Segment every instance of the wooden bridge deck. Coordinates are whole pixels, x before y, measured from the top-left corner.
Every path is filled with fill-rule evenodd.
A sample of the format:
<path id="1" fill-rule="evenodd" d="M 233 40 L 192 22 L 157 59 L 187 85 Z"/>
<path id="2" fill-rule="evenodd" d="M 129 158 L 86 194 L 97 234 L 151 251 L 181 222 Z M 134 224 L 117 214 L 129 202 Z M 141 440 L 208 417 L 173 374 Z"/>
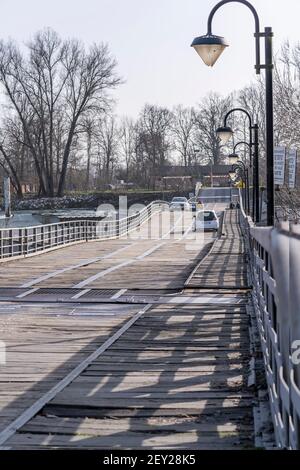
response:
<path id="1" fill-rule="evenodd" d="M 226 234 L 217 241 L 207 256 L 212 240 L 210 235 L 201 243 L 184 239 L 189 225 L 177 227 L 181 234 L 178 240 L 159 237 L 155 240 L 126 241 L 116 240 L 67 248 L 33 258 L 6 263 L 0 267 L 12 273 L 19 265 L 17 278 L 11 274 L 10 286 L 15 288 L 15 298 L 0 303 L 0 323 L 5 327 L 3 340 L 8 343 L 8 365 L 0 368 L 1 393 L 0 442 L 3 446 L 16 449 L 59 448 L 154 448 L 221 449 L 253 447 L 254 443 L 253 428 L 253 394 L 247 387 L 249 353 L 248 320 L 246 309 L 249 298 L 243 245 L 235 211 L 226 211 L 224 226 Z M 80 302 L 89 292 L 72 301 L 72 295 L 57 303 L 40 303 L 39 289 L 55 290 L 59 287 L 80 294 L 83 290 L 113 289 L 97 302 Z M 36 401 L 98 349 L 97 354 L 56 393 L 35 407 Z M 18 415 L 22 418 L 16 431 L 10 424 Z M 143 290 L 138 294 L 133 294 L 132 288 Z M 229 269 L 228 278 L 224 272 L 227 262 Z M 87 266 L 73 267 L 87 261 Z M 204 258 L 195 270 L 199 257 Z M 2 276 L 1 285 L 8 285 Z M 210 277 L 209 264 L 214 272 Z M 22 300 L 17 300 L 17 295 L 23 295 Z M 96 256 L 103 259 L 92 261 Z"/>
<path id="2" fill-rule="evenodd" d="M 144 287 L 161 288 L 169 286 L 176 287 L 181 287 L 189 272 L 189 268 L 200 253 L 197 244 L 195 249 L 186 249 L 186 243 L 192 220 L 192 214 L 170 213 L 163 212 L 154 216 L 151 220 L 151 224 L 144 224 L 139 231 L 117 240 L 96 241 L 70 246 L 40 255 L 27 258 L 7 261 L 0 264 L 0 287 L 17 287 L 34 288 L 38 287 L 57 288 L 113 288 Z M 202 247 L 209 241 L 213 241 L 210 234 L 209 239 L 202 243 Z"/>

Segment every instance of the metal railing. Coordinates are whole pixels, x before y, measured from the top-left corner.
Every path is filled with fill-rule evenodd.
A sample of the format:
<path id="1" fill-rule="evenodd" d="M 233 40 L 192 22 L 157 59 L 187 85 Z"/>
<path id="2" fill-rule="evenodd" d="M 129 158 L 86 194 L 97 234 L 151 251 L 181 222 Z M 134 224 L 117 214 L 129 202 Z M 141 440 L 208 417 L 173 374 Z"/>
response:
<path id="1" fill-rule="evenodd" d="M 93 240 L 100 240 L 118 238 L 123 236 L 135 230 L 155 214 L 168 206 L 168 203 L 161 201 L 154 201 L 144 208 L 124 218 L 119 219 L 98 221 L 96 220 L 82 220 L 70 221 L 26 227 L 8 228 L 4 228 L 0 229 L 0 259 L 5 259 L 15 257 L 26 256 L 71 244 Z"/>
<path id="2" fill-rule="evenodd" d="M 300 449 L 300 226 L 283 223 L 274 228 L 266 227 L 256 227 L 250 218 L 246 216 L 242 208 L 241 213 L 241 224 L 248 248 L 251 265 L 251 273 L 253 285 L 253 298 L 263 355 L 276 441 L 278 447 L 290 449 Z"/>

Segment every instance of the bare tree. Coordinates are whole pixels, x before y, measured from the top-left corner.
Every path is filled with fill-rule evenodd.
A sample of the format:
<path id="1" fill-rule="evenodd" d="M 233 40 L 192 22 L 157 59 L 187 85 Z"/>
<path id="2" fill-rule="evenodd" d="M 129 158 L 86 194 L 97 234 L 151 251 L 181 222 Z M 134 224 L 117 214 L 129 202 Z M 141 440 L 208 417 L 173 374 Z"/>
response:
<path id="1" fill-rule="evenodd" d="M 219 139 L 216 134 L 216 130 L 223 122 L 225 115 L 232 105 L 232 101 L 231 97 L 223 98 L 217 94 L 211 93 L 202 100 L 195 112 L 196 132 L 196 144 L 201 154 L 207 155 L 207 161 L 212 159 L 214 164 L 220 163 L 221 157 L 221 153 L 220 151 L 221 147 Z"/>
<path id="2" fill-rule="evenodd" d="M 260 145 L 261 158 L 263 158 L 265 150 L 265 142 L 264 138 L 265 134 L 265 87 L 261 77 L 257 81 L 239 91 L 237 99 L 238 105 L 247 110 L 251 114 L 254 123 L 258 124 L 259 129 Z"/>
<path id="3" fill-rule="evenodd" d="M 137 125 L 138 133 L 138 138 L 137 147 L 139 154 L 139 158 L 144 159 L 144 168 L 145 176 L 147 173 L 148 186 L 152 185 L 155 190 L 155 173 L 167 163 L 168 155 L 171 146 L 170 139 L 170 131 L 172 119 L 172 114 L 167 108 L 146 104 L 140 113 Z"/>
<path id="4" fill-rule="evenodd" d="M 181 161 L 185 167 L 190 167 L 192 163 L 195 153 L 195 113 L 193 108 L 185 108 L 180 105 L 173 108 L 173 119 L 171 128 L 174 141 L 175 148 L 179 155 Z"/>
<path id="5" fill-rule="evenodd" d="M 1 128 L 0 143 L 0 165 L 11 178 L 12 184 L 18 196 L 22 198 L 22 179 L 26 177 L 31 168 L 31 163 L 26 154 L 27 149 L 23 144 L 24 136 L 22 127 L 18 119 L 14 119 L 6 118 Z"/>
<path id="6" fill-rule="evenodd" d="M 279 56 L 275 65 L 274 84 L 275 94 L 274 105 L 275 115 L 274 122 L 276 143 L 288 145 L 299 144 L 300 138 L 300 131 L 298 123 L 300 118 L 300 95 L 299 91 L 300 77 L 300 44 L 292 46 L 286 41 L 283 45 Z"/>
<path id="7" fill-rule="evenodd" d="M 81 121 L 91 112 L 100 111 L 108 107 L 108 97 L 107 92 L 119 84 L 121 79 L 115 74 L 116 62 L 111 56 L 106 45 L 93 45 L 87 52 L 81 43 L 76 40 L 63 41 L 54 31 L 48 29 L 37 33 L 32 41 L 27 45 L 28 55 L 24 56 L 13 42 L 0 42 L 0 82 L 4 87 L 11 111 L 21 122 L 24 133 L 24 143 L 29 149 L 34 162 L 42 193 L 51 196 L 55 193 L 55 181 L 57 181 L 57 195 L 62 195 L 64 189 L 69 159 L 73 140 Z M 60 142 L 62 146 L 60 150 L 61 156 L 57 158 L 55 144 L 57 135 L 56 128 L 59 122 L 64 135 Z M 63 116 L 63 127 L 61 120 Z"/>

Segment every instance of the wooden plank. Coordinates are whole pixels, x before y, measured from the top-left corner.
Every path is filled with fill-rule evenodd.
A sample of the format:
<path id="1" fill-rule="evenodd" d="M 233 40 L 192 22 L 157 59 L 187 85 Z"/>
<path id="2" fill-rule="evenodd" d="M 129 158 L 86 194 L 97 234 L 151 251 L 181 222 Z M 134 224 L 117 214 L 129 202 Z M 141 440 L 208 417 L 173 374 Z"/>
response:
<path id="1" fill-rule="evenodd" d="M 142 309 L 106 341 L 61 380 L 46 393 L 41 397 L 4 429 L 0 433 L 0 445 L 2 445 L 19 429 L 34 416 L 37 412 L 41 410 L 43 406 L 80 374 L 87 366 L 103 352 L 123 334 L 145 311 L 152 306 L 148 305 Z"/>
<path id="2" fill-rule="evenodd" d="M 152 419 L 129 419 L 124 418 L 117 421 L 109 419 L 105 420 L 100 420 L 88 418 L 84 419 L 80 418 L 65 418 L 37 416 L 23 427 L 22 431 L 29 433 L 73 434 L 92 435 L 102 436 L 120 432 L 139 432 L 143 431 L 152 432 L 163 432 L 166 427 L 165 421 L 158 418 Z M 205 423 L 199 423 L 196 418 L 170 418 L 168 422 L 167 429 L 167 433 L 190 432 L 198 431 L 200 433 L 219 435 L 226 433 L 230 433 L 234 434 L 244 432 L 248 433 L 252 431 L 252 426 L 246 422 L 240 423 L 236 421 L 228 422 L 221 417 L 219 417 L 219 424 L 207 422 Z"/>
<path id="3" fill-rule="evenodd" d="M 125 435 L 121 435 L 115 437 L 111 436 L 91 437 L 83 435 L 74 435 L 70 436 L 60 435 L 29 434 L 16 435 L 11 441 L 11 445 L 16 449 L 40 447 L 61 448 L 81 448 L 96 449 L 118 447 L 122 446 L 123 449 L 130 448 L 138 449 L 141 448 L 150 448 L 163 449 L 167 448 L 200 449 L 217 449 L 221 446 L 228 449 L 234 449 L 238 444 L 247 447 L 252 441 L 246 438 L 242 444 L 243 439 L 235 436 L 228 435 L 213 436 L 213 440 L 210 436 L 205 435 L 199 436 L 196 431 L 187 433 L 164 434 L 160 432 L 158 436 L 151 436 L 147 433 L 135 433 L 133 436 L 126 432 L 126 439 L 124 440 Z"/>

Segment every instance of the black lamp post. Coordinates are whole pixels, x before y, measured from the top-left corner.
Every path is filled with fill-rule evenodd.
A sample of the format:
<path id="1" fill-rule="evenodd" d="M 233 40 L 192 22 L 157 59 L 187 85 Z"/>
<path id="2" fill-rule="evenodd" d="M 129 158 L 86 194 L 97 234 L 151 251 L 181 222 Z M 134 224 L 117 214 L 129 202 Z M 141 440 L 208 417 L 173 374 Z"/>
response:
<path id="1" fill-rule="evenodd" d="M 245 162 L 239 161 L 237 163 L 232 165 L 231 170 L 229 173 L 230 178 L 232 179 L 232 174 L 237 172 L 235 171 L 237 170 L 241 170 L 242 172 L 242 181 L 244 182 L 245 186 L 245 210 L 248 215 L 249 215 L 250 211 L 250 204 L 249 183 L 249 176 L 248 169 L 244 163 Z"/>
<path id="2" fill-rule="evenodd" d="M 244 145 L 248 146 L 250 151 L 250 160 L 251 158 L 251 145 L 247 142 L 241 141 L 236 144 L 235 144 L 234 148 L 233 153 L 229 155 L 229 162 L 233 164 L 236 163 L 244 163 L 241 161 L 239 161 L 240 156 L 236 153 L 236 150 L 238 146 L 243 144 Z M 246 183 L 244 183 L 248 185 L 246 187 L 247 195 L 247 205 L 246 212 L 247 210 L 250 215 L 250 191 L 249 174 L 248 169 L 244 164 L 243 168 L 243 172 L 244 170 L 246 175 Z M 254 198 L 253 196 L 252 203 L 252 217 L 254 220 L 255 203 Z M 256 219 L 259 219 L 259 214 L 257 213 Z M 251 167 L 251 159 L 250 161 L 250 169 Z"/>
<path id="3" fill-rule="evenodd" d="M 228 157 L 230 161 L 230 163 L 235 163 L 239 158 L 239 154 L 237 153 L 236 152 L 237 147 L 241 145 L 244 145 L 248 147 L 251 152 L 251 147 L 249 143 L 244 141 L 239 141 L 234 147 L 233 153 L 228 155 Z M 250 157 L 249 161 L 250 167 L 251 169 L 251 154 L 250 152 Z"/>
<path id="4" fill-rule="evenodd" d="M 260 74 L 261 69 L 265 69 L 266 107 L 266 158 L 267 180 L 267 225 L 274 225 L 274 158 L 273 154 L 274 148 L 273 123 L 273 62 L 272 41 L 273 35 L 272 28 L 266 27 L 264 32 L 260 32 L 260 23 L 258 15 L 252 4 L 245 0 L 221 0 L 212 10 L 208 19 L 208 26 L 206 35 L 195 38 L 191 45 L 196 51 L 207 66 L 213 66 L 221 54 L 228 45 L 227 41 L 222 37 L 218 36 L 212 34 L 212 21 L 215 14 L 219 8 L 228 3 L 236 2 L 243 4 L 249 8 L 254 16 L 255 28 L 256 63 L 255 65 L 256 73 Z M 265 38 L 265 64 L 261 64 L 260 57 L 260 38 Z"/>
<path id="5" fill-rule="evenodd" d="M 243 141 L 243 143 L 248 145 L 250 149 L 250 167 L 252 167 L 252 150 L 253 152 L 253 195 L 252 216 L 255 222 L 259 222 L 259 158 L 258 151 L 259 147 L 258 134 L 258 125 L 253 123 L 250 113 L 246 110 L 242 108 L 232 108 L 226 115 L 224 119 L 224 123 L 223 127 L 219 127 L 216 131 L 220 139 L 223 144 L 227 142 L 231 137 L 233 133 L 232 129 L 227 125 L 227 121 L 230 115 L 236 112 L 240 112 L 244 113 L 247 117 L 249 121 L 249 143 Z M 242 143 L 240 141 L 236 146 Z"/>
<path id="6" fill-rule="evenodd" d="M 248 143 L 250 142 L 243 141 L 239 141 L 239 142 L 235 144 L 233 153 L 237 152 L 236 151 L 236 148 L 240 145 L 245 145 L 249 147 L 250 150 L 251 148 L 251 144 Z M 251 162 L 251 153 L 250 155 L 250 164 Z M 251 164 L 250 166 L 252 166 Z"/>

